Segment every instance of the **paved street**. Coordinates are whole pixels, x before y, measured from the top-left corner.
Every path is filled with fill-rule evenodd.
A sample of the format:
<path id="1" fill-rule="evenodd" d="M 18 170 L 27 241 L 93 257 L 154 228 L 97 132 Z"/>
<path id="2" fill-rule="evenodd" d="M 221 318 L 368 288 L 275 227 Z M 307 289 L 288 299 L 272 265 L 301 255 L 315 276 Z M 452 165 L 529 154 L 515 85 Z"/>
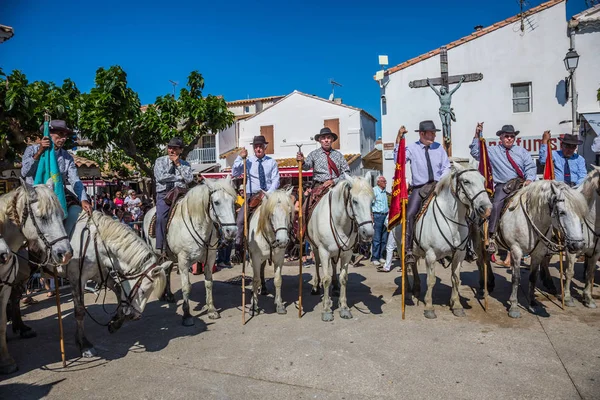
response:
<path id="1" fill-rule="evenodd" d="M 506 312 L 511 276 L 506 268 L 495 268 L 497 287 L 489 301 L 489 313 L 485 313 L 474 294 L 478 276 L 475 265 L 465 264 L 462 273 L 461 294 L 467 317 L 462 319 L 453 316 L 447 306 L 450 295 L 450 273 L 439 266 L 434 298 L 438 320 L 426 320 L 423 315 L 423 305 L 407 301 L 406 320 L 401 321 L 400 273 L 377 273 L 369 262 L 350 270 L 349 302 L 354 318 L 342 321 L 336 309 L 334 323 L 320 322 L 320 297 L 310 296 L 310 281 L 314 266 L 304 270 L 304 317 L 298 320 L 296 305 L 298 288 L 296 263 L 285 268 L 283 297 L 289 313 L 283 316 L 275 314 L 272 295 L 260 299 L 265 312 L 241 324 L 241 286 L 224 282 L 241 274 L 240 266 L 215 273 L 214 297 L 222 318 L 213 322 L 200 312 L 205 299 L 202 277 L 194 276 L 192 311 L 197 318 L 194 328 L 181 326 L 181 291 L 176 292 L 178 306 L 151 301 L 141 321 L 128 323 L 114 335 L 86 318 L 88 337 L 99 349 L 99 358 L 80 359 L 74 341 L 74 323 L 69 295 L 64 297 L 63 305 L 68 368 L 61 367 L 54 299 L 37 296 L 41 303 L 24 308 L 25 319 L 39 333 L 37 338 L 25 340 L 15 337 L 9 328 L 9 349 L 21 367 L 17 373 L 0 378 L 0 397 L 34 399 L 44 397 L 52 399 L 88 398 L 167 399 L 368 399 L 423 399 L 434 398 L 463 399 L 600 399 L 600 311 L 587 309 L 579 302 L 580 280 L 574 280 L 576 307 L 562 311 L 558 299 L 541 291 L 536 294 L 546 310 L 546 316 L 535 316 L 522 309 L 522 319 L 512 321 Z M 109 320 L 102 308 L 102 295 L 95 305 L 95 294 L 85 296 L 91 313 L 98 319 Z M 114 298 L 109 295 L 107 309 L 114 310 Z M 528 282 L 529 270 L 523 270 L 522 285 Z M 525 304 L 523 285 L 519 295 L 521 305 Z M 423 289 L 425 285 L 424 268 L 420 266 Z M 179 276 L 173 275 L 175 284 L 179 288 Z M 578 263 L 576 279 L 582 274 Z M 268 284 L 270 292 L 274 292 L 271 280 Z"/>

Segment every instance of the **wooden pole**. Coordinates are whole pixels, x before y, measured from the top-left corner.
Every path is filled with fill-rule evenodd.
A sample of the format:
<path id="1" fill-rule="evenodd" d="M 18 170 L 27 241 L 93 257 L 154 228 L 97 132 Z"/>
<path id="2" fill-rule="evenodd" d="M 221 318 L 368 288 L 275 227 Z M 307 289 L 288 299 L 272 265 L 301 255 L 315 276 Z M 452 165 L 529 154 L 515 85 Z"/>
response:
<path id="1" fill-rule="evenodd" d="M 482 252 L 484 272 L 484 309 L 486 313 L 488 310 L 488 289 L 487 285 L 488 275 L 488 266 L 490 261 L 490 257 L 486 250 L 485 250 L 489 244 L 489 234 L 488 230 L 489 226 L 489 220 L 485 219 L 483 224 L 484 242 L 484 251 Z"/>
<path id="2" fill-rule="evenodd" d="M 302 303 L 303 281 L 303 260 L 302 262 L 304 244 L 303 233 L 303 186 L 302 161 L 298 161 L 298 177 L 299 179 L 298 194 L 299 212 L 298 210 L 299 238 L 299 283 L 298 306 L 298 317 L 301 318 L 303 312 Z M 302 145 L 298 145 L 298 152 L 301 152 Z"/>
<path id="3" fill-rule="evenodd" d="M 564 292 L 563 271 L 563 251 L 559 252 L 559 256 L 560 276 L 561 296 L 562 311 L 563 310 L 565 309 L 564 298 Z M 561 242 L 560 232 L 557 232 L 557 236 L 560 244 Z"/>
<path id="4" fill-rule="evenodd" d="M 63 329 L 61 308 L 60 299 L 60 293 L 58 280 L 57 275 L 56 266 L 54 266 L 53 271 L 55 287 L 55 293 L 57 309 L 58 318 L 59 326 L 59 330 L 60 348 L 63 368 L 66 368 L 66 363 L 64 341 L 64 333 Z"/>
<path id="5" fill-rule="evenodd" d="M 247 225 L 248 209 L 246 184 L 247 180 L 247 157 L 243 157 L 243 172 L 244 170 L 243 179 L 244 217 L 244 223 L 243 246 L 242 255 L 243 259 L 242 266 L 242 281 L 241 285 L 242 289 L 242 324 L 245 325 L 245 313 L 246 295 L 245 280 L 246 258 L 247 242 Z"/>
<path id="6" fill-rule="evenodd" d="M 405 244 L 406 232 L 406 205 L 407 201 L 403 199 L 402 201 L 401 199 L 402 225 L 401 264 L 401 273 L 402 277 L 401 282 L 402 286 L 401 291 L 402 301 L 401 299 L 402 316 L 402 320 L 406 319 L 405 318 L 405 281 L 406 277 L 405 256 L 406 242 Z M 419 279 L 417 275 L 414 279 Z"/>

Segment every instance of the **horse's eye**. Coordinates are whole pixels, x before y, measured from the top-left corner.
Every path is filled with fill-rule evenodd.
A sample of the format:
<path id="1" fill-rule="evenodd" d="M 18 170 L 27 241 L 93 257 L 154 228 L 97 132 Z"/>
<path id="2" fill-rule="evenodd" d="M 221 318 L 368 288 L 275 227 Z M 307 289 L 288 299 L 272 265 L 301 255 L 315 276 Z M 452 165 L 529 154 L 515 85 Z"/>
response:
<path id="1" fill-rule="evenodd" d="M 566 216 L 566 212 L 562 210 L 560 212 L 559 210 L 559 215 L 562 216 Z"/>
<path id="2" fill-rule="evenodd" d="M 465 179 L 464 184 L 470 185 L 472 183 L 468 180 L 466 180 Z"/>
<path id="3" fill-rule="evenodd" d="M 216 201 L 213 203 L 217 206 L 221 205 L 220 204 L 220 201 Z"/>
<path id="4" fill-rule="evenodd" d="M 358 201 L 354 199 L 353 200 L 353 204 L 357 205 L 358 203 Z"/>

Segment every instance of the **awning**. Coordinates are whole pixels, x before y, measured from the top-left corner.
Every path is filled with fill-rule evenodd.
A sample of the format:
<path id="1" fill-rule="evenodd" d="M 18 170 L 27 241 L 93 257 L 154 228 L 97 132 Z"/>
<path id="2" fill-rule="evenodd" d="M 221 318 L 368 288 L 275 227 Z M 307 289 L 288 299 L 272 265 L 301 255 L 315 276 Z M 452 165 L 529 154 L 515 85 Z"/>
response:
<path id="1" fill-rule="evenodd" d="M 298 178 L 299 174 L 298 172 L 298 168 L 279 168 L 280 178 Z M 202 177 L 214 179 L 224 178 L 232 174 L 230 171 L 222 171 L 224 172 L 206 173 L 202 173 Z M 304 178 L 313 176 L 312 169 L 307 171 L 303 171 L 302 176 Z"/>
<path id="2" fill-rule="evenodd" d="M 583 113 L 581 114 L 590 126 L 595 133 L 600 136 L 600 113 Z"/>
<path id="3" fill-rule="evenodd" d="M 363 168 L 382 171 L 383 169 L 383 160 L 382 151 L 378 149 L 374 148 L 362 158 Z"/>

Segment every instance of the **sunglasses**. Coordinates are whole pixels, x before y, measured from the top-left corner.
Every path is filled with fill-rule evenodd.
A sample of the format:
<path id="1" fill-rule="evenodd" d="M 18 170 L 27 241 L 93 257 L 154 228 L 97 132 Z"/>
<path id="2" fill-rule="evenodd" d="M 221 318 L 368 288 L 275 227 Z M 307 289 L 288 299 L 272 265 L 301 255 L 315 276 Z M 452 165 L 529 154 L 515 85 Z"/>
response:
<path id="1" fill-rule="evenodd" d="M 563 144 L 565 143 L 561 144 L 566 148 L 571 149 L 576 149 L 577 147 L 577 145 L 573 144 Z"/>
<path id="2" fill-rule="evenodd" d="M 509 139 L 515 139 L 516 135 L 512 135 L 506 134 L 505 133 L 504 138 Z"/>

